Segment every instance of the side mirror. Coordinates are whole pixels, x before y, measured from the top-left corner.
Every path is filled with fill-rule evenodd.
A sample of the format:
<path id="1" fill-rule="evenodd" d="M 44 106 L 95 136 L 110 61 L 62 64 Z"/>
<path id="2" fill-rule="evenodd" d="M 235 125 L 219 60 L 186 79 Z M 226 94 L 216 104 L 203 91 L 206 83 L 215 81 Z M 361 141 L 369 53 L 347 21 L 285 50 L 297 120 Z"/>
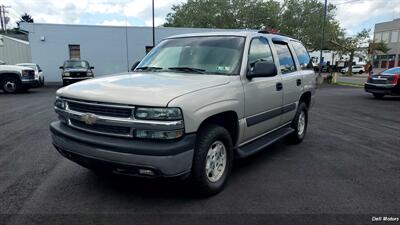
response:
<path id="1" fill-rule="evenodd" d="M 64 67 L 62 66 L 60 66 L 59 69 L 64 69 Z"/>
<path id="2" fill-rule="evenodd" d="M 93 65 L 92 67 L 91 65 L 90 69 L 94 69 Z"/>
<path id="3" fill-rule="evenodd" d="M 140 61 L 137 61 L 132 65 L 131 70 L 132 71 L 134 71 L 137 66 L 139 65 Z"/>
<path id="4" fill-rule="evenodd" d="M 37 70 L 40 72 L 42 72 L 42 69 Z"/>
<path id="5" fill-rule="evenodd" d="M 255 62 L 251 69 L 252 70 L 247 73 L 247 78 L 251 79 L 257 77 L 272 77 L 277 75 L 277 69 L 275 63 L 271 62 L 263 61 L 257 61 L 259 62 Z"/>

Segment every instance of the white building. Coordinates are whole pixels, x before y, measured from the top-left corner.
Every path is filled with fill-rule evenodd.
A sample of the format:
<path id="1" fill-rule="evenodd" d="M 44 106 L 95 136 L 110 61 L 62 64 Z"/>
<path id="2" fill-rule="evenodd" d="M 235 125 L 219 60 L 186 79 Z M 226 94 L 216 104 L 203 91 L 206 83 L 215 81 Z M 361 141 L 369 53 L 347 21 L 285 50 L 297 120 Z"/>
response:
<path id="1" fill-rule="evenodd" d="M 339 67 L 344 67 L 350 59 L 350 55 L 342 55 L 335 51 L 325 50 L 323 52 L 322 58 L 324 63 L 330 63 L 330 65 L 336 65 Z M 353 64 L 358 65 L 365 65 L 367 62 L 367 56 L 365 52 L 356 52 L 354 57 L 353 58 Z M 319 63 L 320 53 L 320 51 L 314 51 L 309 53 L 314 63 L 317 64 Z"/>
<path id="2" fill-rule="evenodd" d="M 78 56 L 82 59 L 87 60 L 94 68 L 95 76 L 99 76 L 128 71 L 134 62 L 145 56 L 146 52 L 146 47 L 152 46 L 152 27 L 121 27 L 111 26 L 77 25 L 46 24 L 30 23 L 21 23 L 21 29 L 29 33 L 29 44 L 32 56 L 32 62 L 39 64 L 43 70 L 46 81 L 53 82 L 61 82 L 61 72 L 59 68 L 65 60 Z M 155 30 L 155 36 L 156 44 L 161 40 L 169 36 L 186 33 L 217 31 L 216 29 L 175 28 L 157 27 Z"/>
<path id="3" fill-rule="evenodd" d="M 29 42 L 18 39 L 3 35 L 0 35 L 0 60 L 7 64 L 13 64 L 31 62 L 31 54 L 29 44 Z"/>

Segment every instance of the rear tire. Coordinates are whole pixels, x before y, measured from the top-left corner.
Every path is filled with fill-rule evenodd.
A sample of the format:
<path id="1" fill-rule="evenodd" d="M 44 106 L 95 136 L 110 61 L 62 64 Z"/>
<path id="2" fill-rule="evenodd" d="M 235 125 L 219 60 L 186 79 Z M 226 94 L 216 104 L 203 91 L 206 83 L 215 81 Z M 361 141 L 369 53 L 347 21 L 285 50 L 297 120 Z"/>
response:
<path id="1" fill-rule="evenodd" d="M 382 99 L 384 96 L 384 94 L 381 94 L 373 93 L 374 98 L 378 99 Z"/>
<path id="2" fill-rule="evenodd" d="M 233 160 L 232 141 L 229 132 L 224 128 L 220 126 L 209 124 L 211 125 L 205 125 L 199 132 L 196 144 L 191 174 L 191 181 L 194 188 L 201 196 L 211 196 L 220 192 L 226 183 L 229 174 L 232 167 Z"/>
<path id="3" fill-rule="evenodd" d="M 1 83 L 1 87 L 4 92 L 8 94 L 9 93 L 16 93 L 20 91 L 21 91 L 22 85 L 19 79 L 18 79 L 14 77 L 6 77 L 2 79 L 0 83 Z"/>
<path id="4" fill-rule="evenodd" d="M 308 110 L 307 105 L 303 102 L 299 102 L 299 106 L 298 107 L 294 118 L 291 124 L 291 127 L 295 130 L 293 133 L 288 136 L 288 140 L 290 143 L 297 144 L 302 142 L 305 136 L 308 124 Z"/>
<path id="5" fill-rule="evenodd" d="M 363 74 L 363 71 L 361 70 L 360 69 L 359 74 Z"/>

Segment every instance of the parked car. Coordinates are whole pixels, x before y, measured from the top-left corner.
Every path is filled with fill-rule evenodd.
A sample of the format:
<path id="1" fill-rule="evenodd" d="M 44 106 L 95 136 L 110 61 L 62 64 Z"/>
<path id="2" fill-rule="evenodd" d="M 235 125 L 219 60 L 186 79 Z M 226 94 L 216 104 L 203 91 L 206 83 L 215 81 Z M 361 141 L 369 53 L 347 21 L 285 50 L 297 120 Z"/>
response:
<path id="1" fill-rule="evenodd" d="M 364 69 L 363 65 L 353 65 L 352 68 L 352 73 L 357 73 L 361 74 L 364 73 Z M 349 70 L 349 68 L 347 67 L 342 69 L 341 68 L 341 73 L 344 74 L 348 72 Z"/>
<path id="2" fill-rule="evenodd" d="M 253 32 L 217 32 L 175 36 L 165 39 L 148 54 L 144 58 L 135 69 L 134 72 L 80 82 L 58 90 L 54 108 L 59 117 L 59 121 L 52 122 L 50 126 L 54 146 L 65 157 L 83 166 L 96 171 L 109 171 L 119 174 L 148 177 L 190 177 L 194 188 L 201 193 L 207 195 L 215 194 L 222 190 L 231 170 L 234 157 L 243 158 L 261 151 L 267 146 L 284 137 L 294 143 L 300 143 L 304 139 L 308 125 L 308 111 L 312 105 L 315 89 L 316 77 L 307 51 L 300 41 L 284 36 Z"/>
<path id="3" fill-rule="evenodd" d="M 35 82 L 34 86 L 37 87 L 43 87 L 44 85 L 44 79 L 43 72 L 39 65 L 34 63 L 20 63 L 15 65 L 27 67 L 33 69 L 35 72 Z"/>
<path id="4" fill-rule="evenodd" d="M 63 65 L 58 68 L 62 69 L 62 74 L 63 86 L 64 86 L 80 81 L 89 79 L 94 78 L 94 74 L 93 71 L 94 67 L 90 66 L 89 62 L 85 60 L 81 60 L 75 59 L 73 60 L 66 60 Z"/>
<path id="5" fill-rule="evenodd" d="M 400 67 L 396 67 L 384 71 L 378 74 L 371 75 L 369 76 L 367 81 L 364 86 L 366 92 L 372 93 L 374 97 L 379 99 L 384 97 L 386 95 L 395 95 L 399 96 L 400 94 Z"/>
<path id="6" fill-rule="evenodd" d="M 25 91 L 34 86 L 35 80 L 35 73 L 33 69 L 25 67 L 12 65 L 0 65 L 0 81 L 1 89 L 6 93 L 13 93 Z"/>

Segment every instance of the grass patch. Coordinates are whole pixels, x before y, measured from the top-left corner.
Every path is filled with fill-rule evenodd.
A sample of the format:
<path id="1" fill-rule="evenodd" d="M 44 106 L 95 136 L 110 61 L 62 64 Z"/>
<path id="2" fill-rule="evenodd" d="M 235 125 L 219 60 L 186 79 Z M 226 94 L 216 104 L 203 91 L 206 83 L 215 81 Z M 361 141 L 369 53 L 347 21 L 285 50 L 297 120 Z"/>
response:
<path id="1" fill-rule="evenodd" d="M 334 84 L 334 85 L 347 86 L 362 88 L 365 86 L 361 84 L 350 83 L 348 82 L 337 82 L 335 83 Z"/>

